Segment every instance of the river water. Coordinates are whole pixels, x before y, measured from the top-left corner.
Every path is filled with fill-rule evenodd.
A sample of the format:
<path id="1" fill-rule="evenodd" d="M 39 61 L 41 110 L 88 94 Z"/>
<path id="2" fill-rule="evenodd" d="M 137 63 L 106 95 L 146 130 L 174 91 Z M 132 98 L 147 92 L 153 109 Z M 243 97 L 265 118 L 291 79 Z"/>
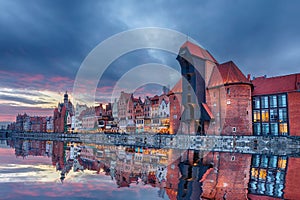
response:
<path id="1" fill-rule="evenodd" d="M 215 152 L 204 152 L 192 150 L 159 149 L 130 146 L 102 145 L 53 141 L 46 141 L 11 139 L 6 140 L 0 140 L 0 199 L 145 199 L 259 199 L 300 199 L 300 158 L 283 155 L 268 155 Z"/>

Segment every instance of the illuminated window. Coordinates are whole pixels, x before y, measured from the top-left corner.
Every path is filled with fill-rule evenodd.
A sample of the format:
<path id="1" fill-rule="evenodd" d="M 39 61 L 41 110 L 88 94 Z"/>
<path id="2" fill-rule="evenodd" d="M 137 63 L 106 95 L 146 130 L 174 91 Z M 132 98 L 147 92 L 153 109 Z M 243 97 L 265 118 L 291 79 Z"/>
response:
<path id="1" fill-rule="evenodd" d="M 260 120 L 260 111 L 258 110 L 254 110 L 253 113 L 253 121 L 255 122 L 259 122 Z"/>
<path id="2" fill-rule="evenodd" d="M 286 157 L 279 157 L 278 162 L 278 168 L 283 169 L 287 168 L 286 167 L 287 161 Z"/>
<path id="3" fill-rule="evenodd" d="M 254 168 L 252 168 L 251 171 L 251 177 L 254 178 L 258 178 L 258 169 Z"/>
<path id="4" fill-rule="evenodd" d="M 287 123 L 280 123 L 279 126 L 279 134 L 281 135 L 285 135 L 289 132 L 288 131 Z"/>
<path id="5" fill-rule="evenodd" d="M 262 122 L 268 122 L 269 120 L 269 114 L 268 110 L 262 110 L 262 115 L 261 113 L 262 118 Z"/>
<path id="6" fill-rule="evenodd" d="M 259 174 L 259 179 L 264 179 L 265 181 L 267 174 L 266 169 L 260 169 Z"/>

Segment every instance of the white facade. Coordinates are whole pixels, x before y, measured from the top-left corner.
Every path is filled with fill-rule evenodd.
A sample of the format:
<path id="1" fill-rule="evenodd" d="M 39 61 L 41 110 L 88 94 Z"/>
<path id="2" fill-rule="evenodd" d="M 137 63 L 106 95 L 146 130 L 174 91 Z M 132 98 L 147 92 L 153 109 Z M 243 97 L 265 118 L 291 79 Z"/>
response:
<path id="1" fill-rule="evenodd" d="M 82 112 L 83 111 L 87 109 L 88 108 L 87 105 L 82 105 L 76 104 L 75 113 L 75 118 L 74 125 L 73 125 L 75 130 L 81 129 L 82 127 L 82 121 L 79 117 Z"/>
<path id="2" fill-rule="evenodd" d="M 170 103 L 168 102 L 164 99 L 163 99 L 160 104 L 159 106 L 158 113 L 160 118 L 168 118 L 170 115 Z"/>
<path id="3" fill-rule="evenodd" d="M 46 120 L 46 131 L 49 132 L 53 132 L 54 128 L 53 130 L 53 117 L 47 117 Z"/>
<path id="4" fill-rule="evenodd" d="M 97 117 L 95 116 L 85 116 L 83 117 L 82 118 L 82 129 L 93 129 L 95 126 L 95 122 L 97 121 Z"/>

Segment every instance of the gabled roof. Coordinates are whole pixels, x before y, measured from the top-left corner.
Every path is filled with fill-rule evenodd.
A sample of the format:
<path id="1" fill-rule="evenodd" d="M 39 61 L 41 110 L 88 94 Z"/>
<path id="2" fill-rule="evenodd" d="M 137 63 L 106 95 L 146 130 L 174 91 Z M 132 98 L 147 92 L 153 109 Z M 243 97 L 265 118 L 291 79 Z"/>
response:
<path id="1" fill-rule="evenodd" d="M 209 60 L 215 63 L 218 63 L 214 57 L 206 50 L 195 44 L 189 41 L 186 41 L 181 47 L 181 49 L 186 48 L 187 48 L 192 55 L 196 56 L 205 60 Z"/>
<path id="2" fill-rule="evenodd" d="M 202 103 L 202 105 L 207 114 L 210 118 L 210 119 L 214 119 L 213 113 L 211 111 L 206 103 Z"/>
<path id="3" fill-rule="evenodd" d="M 247 84 L 251 84 L 250 80 L 248 80 L 245 76 L 235 64 L 234 62 L 230 61 L 216 66 L 215 66 L 212 73 L 208 86 L 209 88 L 214 87 L 215 87 L 227 84 L 235 84 L 240 83 Z"/>
<path id="4" fill-rule="evenodd" d="M 267 78 L 264 76 L 255 78 L 252 82 L 254 86 L 253 96 L 258 95 L 271 94 L 282 93 L 287 92 L 300 91 L 300 73 L 296 74 L 293 74 L 284 76 L 280 76 Z"/>

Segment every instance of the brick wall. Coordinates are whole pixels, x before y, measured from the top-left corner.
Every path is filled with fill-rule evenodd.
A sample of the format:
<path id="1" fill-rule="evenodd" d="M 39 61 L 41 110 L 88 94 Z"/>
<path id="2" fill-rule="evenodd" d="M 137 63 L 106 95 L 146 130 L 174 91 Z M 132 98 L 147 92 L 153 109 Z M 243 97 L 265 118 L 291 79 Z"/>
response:
<path id="1" fill-rule="evenodd" d="M 247 199 L 249 175 L 251 159 L 251 155 L 242 154 L 218 153 L 211 153 L 207 155 L 206 162 L 214 162 L 214 170 L 212 170 L 203 183 L 203 197 L 207 198 L 216 199 L 222 199 L 225 197 L 228 199 L 238 199 L 240 200 Z"/>
<path id="2" fill-rule="evenodd" d="M 235 135 L 252 135 L 252 122 L 251 91 L 251 85 L 237 84 L 236 85 L 232 85 L 209 89 L 207 92 L 207 103 L 212 112 L 214 116 L 215 120 L 211 122 L 208 128 L 207 132 L 208 134 Z M 233 130 L 234 126 L 236 128 L 236 132 L 234 134 Z"/>
<path id="3" fill-rule="evenodd" d="M 293 93 L 288 93 L 288 109 L 289 123 L 289 127 L 290 135 L 293 136 L 300 136 L 300 114 L 299 110 L 300 106 L 300 92 L 291 92 Z"/>
<path id="4" fill-rule="evenodd" d="M 290 157 L 288 160 L 288 165 L 286 175 L 286 180 L 284 192 L 284 198 L 287 199 L 300 199 L 300 192 L 299 188 L 300 184 L 300 173 L 299 175 L 300 167 L 300 158 L 298 158 Z"/>

